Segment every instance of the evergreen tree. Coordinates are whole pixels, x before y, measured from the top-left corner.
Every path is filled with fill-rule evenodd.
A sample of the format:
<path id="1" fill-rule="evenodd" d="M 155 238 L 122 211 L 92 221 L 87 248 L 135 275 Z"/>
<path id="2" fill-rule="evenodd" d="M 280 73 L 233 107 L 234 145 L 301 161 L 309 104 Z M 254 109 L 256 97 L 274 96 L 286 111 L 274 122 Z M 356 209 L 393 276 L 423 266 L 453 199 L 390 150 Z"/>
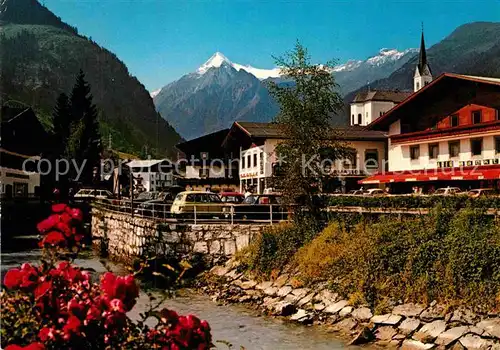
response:
<path id="1" fill-rule="evenodd" d="M 72 91 L 71 98 L 72 133 L 68 141 L 68 145 L 70 145 L 69 154 L 73 158 L 80 164 L 86 162 L 80 181 L 87 185 L 91 184 L 94 179 L 94 168 L 100 169 L 100 156 L 102 149 L 101 138 L 99 129 L 97 109 L 93 102 L 90 85 L 86 82 L 84 72 L 80 70 L 74 87 Z"/>
<path id="2" fill-rule="evenodd" d="M 69 137 L 71 132 L 71 124 L 72 120 L 71 113 L 71 109 L 68 96 L 64 93 L 61 93 L 58 98 L 56 104 L 53 115 L 54 146 L 54 155 L 57 157 L 63 157 L 65 154 Z"/>
<path id="3" fill-rule="evenodd" d="M 324 65 L 312 64 L 305 48 L 298 41 L 294 49 L 283 57 L 276 59 L 277 66 L 281 67 L 283 75 L 294 83 L 283 85 L 270 83 L 270 91 L 280 106 L 280 111 L 274 120 L 281 125 L 284 139 L 276 148 L 276 153 L 281 175 L 276 179 L 283 189 L 285 200 L 289 203 L 302 203 L 308 208 L 310 213 L 317 214 L 317 208 L 313 197 L 320 187 L 322 183 L 328 176 L 323 167 L 322 160 L 327 159 L 334 160 L 343 156 L 346 151 L 346 147 L 335 132 L 331 125 L 331 118 L 333 114 L 342 112 L 343 102 L 338 92 L 334 77 L 331 73 L 333 66 L 333 61 Z"/>

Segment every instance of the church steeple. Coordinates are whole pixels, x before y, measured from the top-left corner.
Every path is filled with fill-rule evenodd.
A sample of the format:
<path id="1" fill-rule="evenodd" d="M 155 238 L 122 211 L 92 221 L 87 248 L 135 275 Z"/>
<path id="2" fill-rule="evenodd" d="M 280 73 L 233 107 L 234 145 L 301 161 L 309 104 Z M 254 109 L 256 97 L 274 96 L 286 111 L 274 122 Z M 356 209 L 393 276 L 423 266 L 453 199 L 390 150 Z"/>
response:
<path id="1" fill-rule="evenodd" d="M 417 91 L 421 88 L 428 84 L 432 81 L 432 75 L 430 67 L 427 61 L 427 57 L 424 36 L 423 26 L 422 24 L 421 42 L 420 46 L 419 59 L 415 72 L 414 77 L 414 91 Z"/>

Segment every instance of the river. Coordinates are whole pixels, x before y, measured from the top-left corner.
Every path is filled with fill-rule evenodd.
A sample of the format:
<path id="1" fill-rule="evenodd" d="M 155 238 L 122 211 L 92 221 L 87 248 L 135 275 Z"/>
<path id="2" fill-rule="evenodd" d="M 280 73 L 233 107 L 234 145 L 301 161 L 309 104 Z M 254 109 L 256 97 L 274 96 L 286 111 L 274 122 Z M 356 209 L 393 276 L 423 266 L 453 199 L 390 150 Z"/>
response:
<path id="1" fill-rule="evenodd" d="M 198 294 L 189 290 L 178 291 L 175 296 L 165 301 L 164 306 L 174 310 L 181 314 L 193 314 L 208 321 L 211 326 L 214 342 L 218 349 L 228 349 L 227 345 L 216 341 L 222 341 L 232 344 L 231 349 L 330 349 L 340 349 L 346 347 L 345 343 L 337 339 L 323 327 L 319 326 L 309 327 L 297 325 L 278 319 L 260 316 L 254 311 L 240 305 L 228 305 L 220 306 L 213 302 L 206 296 Z M 40 250 L 36 248 L 36 242 L 35 237 L 15 237 L 12 241 L 2 246 L 1 259 L 1 274 L 11 268 L 19 266 L 23 262 L 37 263 L 40 256 Z M 123 267 L 101 260 L 91 252 L 87 252 L 82 258 L 75 261 L 81 267 L 94 269 L 98 275 L 110 269 L 117 273 L 124 272 Z M 145 293 L 141 293 L 137 304 L 129 314 L 131 318 L 136 319 L 139 313 L 147 308 L 148 298 Z M 160 291 L 153 291 L 160 298 Z"/>

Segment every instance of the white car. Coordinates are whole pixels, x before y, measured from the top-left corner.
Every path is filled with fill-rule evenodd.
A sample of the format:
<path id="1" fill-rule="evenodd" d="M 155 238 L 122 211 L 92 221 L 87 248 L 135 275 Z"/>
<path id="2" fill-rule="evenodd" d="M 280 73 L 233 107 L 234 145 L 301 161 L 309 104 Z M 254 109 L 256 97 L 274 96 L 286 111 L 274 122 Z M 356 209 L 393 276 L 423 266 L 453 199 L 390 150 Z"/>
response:
<path id="1" fill-rule="evenodd" d="M 85 199 L 90 199 L 94 198 L 99 199 L 108 199 L 113 197 L 113 195 L 110 191 L 106 190 L 90 189 L 81 189 L 75 194 L 74 198 Z"/>
<path id="2" fill-rule="evenodd" d="M 457 195 L 462 194 L 462 192 L 460 188 L 456 187 L 448 187 L 444 188 L 440 188 L 436 190 L 433 194 L 433 195 L 440 196 L 444 196 Z"/>
<path id="3" fill-rule="evenodd" d="M 364 192 L 364 196 L 382 196 L 386 194 L 384 191 L 384 190 L 377 188 L 372 188 L 374 189 L 369 189 Z"/>

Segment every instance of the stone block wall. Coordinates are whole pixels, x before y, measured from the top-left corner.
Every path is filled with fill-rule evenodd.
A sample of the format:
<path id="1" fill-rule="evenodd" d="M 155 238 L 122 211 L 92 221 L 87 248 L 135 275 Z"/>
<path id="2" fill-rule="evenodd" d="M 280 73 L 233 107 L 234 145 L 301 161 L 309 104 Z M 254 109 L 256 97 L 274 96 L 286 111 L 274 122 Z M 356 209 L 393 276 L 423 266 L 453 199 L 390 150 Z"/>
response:
<path id="1" fill-rule="evenodd" d="M 130 262 L 151 252 L 161 256 L 173 252 L 183 254 L 199 253 L 206 254 L 215 259 L 230 257 L 248 245 L 252 239 L 262 231 L 267 225 L 251 224 L 198 224 L 172 223 L 160 223 L 150 219 L 134 216 L 127 213 L 120 213 L 94 208 L 92 212 L 92 237 L 95 243 L 101 250 L 105 249 L 109 255 L 119 261 Z"/>

